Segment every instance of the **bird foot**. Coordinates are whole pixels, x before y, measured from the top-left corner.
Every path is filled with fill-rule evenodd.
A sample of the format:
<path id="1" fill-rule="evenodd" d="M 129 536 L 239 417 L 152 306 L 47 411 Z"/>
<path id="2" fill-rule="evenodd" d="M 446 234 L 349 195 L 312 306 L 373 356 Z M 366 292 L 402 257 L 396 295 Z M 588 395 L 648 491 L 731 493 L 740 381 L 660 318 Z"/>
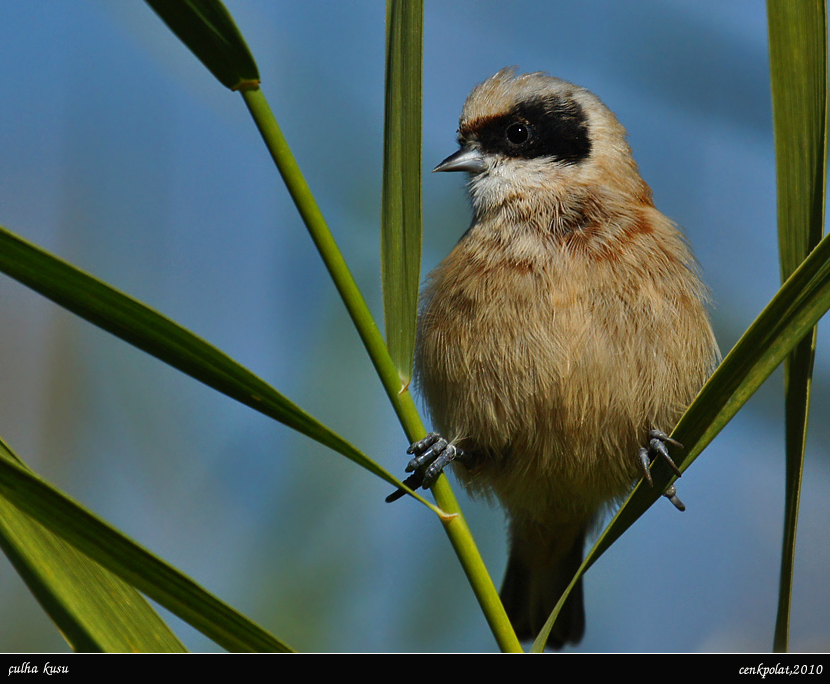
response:
<path id="1" fill-rule="evenodd" d="M 432 432 L 423 439 L 414 443 L 407 449 L 407 453 L 414 456 L 405 468 L 406 472 L 411 472 L 426 467 L 423 471 L 423 480 L 422 485 L 425 489 L 430 488 L 441 473 L 452 461 L 464 457 L 465 452 L 436 433 Z"/>
<path id="2" fill-rule="evenodd" d="M 407 453 L 413 456 L 405 468 L 406 472 L 415 472 L 403 482 L 414 490 L 420 487 L 427 489 L 431 487 L 446 467 L 455 460 L 466 457 L 466 453 L 436 433 L 431 432 L 425 438 L 414 443 L 407 449 Z M 386 498 L 386 502 L 392 502 L 400 498 L 405 493 L 403 489 L 399 489 Z"/>
<path id="3" fill-rule="evenodd" d="M 669 453 L 667 444 L 683 449 L 682 445 L 661 431 L 657 430 L 650 430 L 648 436 L 650 445 L 639 450 L 638 457 L 643 470 L 644 476 L 649 485 L 654 486 L 650 470 L 651 463 L 658 458 L 662 458 L 672 470 L 677 477 L 681 477 L 681 473 Z M 685 505 L 677 496 L 675 486 L 670 486 L 663 494 L 678 510 L 685 511 Z"/>

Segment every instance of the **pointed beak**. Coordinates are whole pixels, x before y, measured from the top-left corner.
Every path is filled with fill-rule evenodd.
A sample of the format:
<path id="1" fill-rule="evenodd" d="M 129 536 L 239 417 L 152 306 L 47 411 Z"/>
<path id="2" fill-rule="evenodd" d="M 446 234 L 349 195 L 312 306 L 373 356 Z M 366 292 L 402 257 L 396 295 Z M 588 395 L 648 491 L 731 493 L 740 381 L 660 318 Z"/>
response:
<path id="1" fill-rule="evenodd" d="M 452 172 L 465 171 L 471 173 L 479 173 L 486 170 L 486 165 L 484 157 L 479 150 L 470 148 L 462 148 L 457 152 L 449 156 L 433 169 L 433 172 Z"/>

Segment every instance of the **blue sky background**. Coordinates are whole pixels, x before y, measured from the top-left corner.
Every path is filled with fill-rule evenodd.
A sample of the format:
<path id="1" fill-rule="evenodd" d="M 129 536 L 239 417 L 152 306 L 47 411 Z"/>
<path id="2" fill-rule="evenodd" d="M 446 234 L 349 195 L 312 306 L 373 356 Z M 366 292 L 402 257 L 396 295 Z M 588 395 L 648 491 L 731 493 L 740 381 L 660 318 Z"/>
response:
<path id="1" fill-rule="evenodd" d="M 0 3 L 0 224 L 158 309 L 233 356 L 394 473 L 402 470 L 406 440 L 239 96 L 222 88 L 143 3 L 75 2 Z M 387 485 L 343 458 L 226 398 L 58 308 L 5 276 L 0 278 L 0 434 L 36 471 L 296 648 L 314 651 L 492 651 L 496 647 L 438 522 L 411 500 L 386 506 Z M 424 171 L 454 151 L 458 113 L 471 87 L 506 65 L 549 72 L 596 91 L 627 127 L 636 158 L 661 210 L 686 228 L 713 294 L 713 319 L 721 349 L 726 353 L 778 288 L 774 160 L 764 4 L 735 1 L 427 2 L 425 18 L 424 91 Z M 776 605 L 783 504 L 782 376 L 778 371 L 684 476 L 679 491 L 689 510 L 681 515 L 661 500 L 586 576 L 587 630 L 581 651 L 763 651 L 771 648 Z M 385 12 L 383 2 L 273 2 L 249 0 L 227 3 L 259 63 L 265 93 L 356 278 L 381 321 L 378 232 L 381 179 Z M 792 650 L 827 650 L 830 645 L 827 419 L 830 360 L 821 329 L 797 553 L 792 629 Z M 0 651 L 66 650 L 65 643 L 4 557 L 0 566 Z M 424 173 L 424 273 L 438 263 L 469 224 L 462 178 Z M 497 585 L 506 560 L 504 522 L 499 510 L 459 496 Z M 176 629 L 192 650 L 218 650 L 212 642 L 173 619 Z"/>

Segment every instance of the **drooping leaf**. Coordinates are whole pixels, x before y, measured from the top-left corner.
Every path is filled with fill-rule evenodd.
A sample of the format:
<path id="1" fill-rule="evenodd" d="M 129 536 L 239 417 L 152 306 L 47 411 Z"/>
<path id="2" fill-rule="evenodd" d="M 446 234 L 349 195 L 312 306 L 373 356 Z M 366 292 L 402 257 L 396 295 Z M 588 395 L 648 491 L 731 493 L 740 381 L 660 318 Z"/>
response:
<path id="1" fill-rule="evenodd" d="M 226 88 L 235 90 L 259 83 L 259 72 L 253 57 L 227 9 L 219 0 L 145 0 L 148 4 L 177 36 Z"/>
<path id="2" fill-rule="evenodd" d="M 344 439 L 301 409 L 265 382 L 222 352 L 179 325 L 141 303 L 0 227 L 0 270 L 72 312 L 215 389 L 335 450 L 395 486 L 401 483 Z"/>

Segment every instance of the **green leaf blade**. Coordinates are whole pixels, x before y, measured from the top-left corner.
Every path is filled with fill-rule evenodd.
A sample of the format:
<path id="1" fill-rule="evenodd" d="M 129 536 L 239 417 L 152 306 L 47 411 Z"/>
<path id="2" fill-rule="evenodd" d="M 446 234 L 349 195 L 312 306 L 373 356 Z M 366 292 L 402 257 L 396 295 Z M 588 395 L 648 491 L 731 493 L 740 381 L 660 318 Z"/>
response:
<path id="1" fill-rule="evenodd" d="M 59 537 L 23 513 L 4 497 L 0 496 L 0 546 L 26 584 L 72 648 L 78 652 L 186 652 L 184 646 L 137 590 L 96 563 Z"/>
<path id="2" fill-rule="evenodd" d="M 676 459 L 681 471 L 685 470 L 724 427 L 820 319 L 830 308 L 830 236 L 826 236 L 785 283 L 729 353 L 679 421 L 672 436 L 685 445 L 684 452 Z M 612 542 L 657 499 L 673 479 L 670 469 L 658 462 L 653 469 L 654 487 L 650 488 L 641 482 L 620 510 L 606 533 L 612 532 Z M 616 523 L 617 518 L 625 518 L 625 523 Z M 609 544 L 601 539 L 603 550 Z"/>
<path id="3" fill-rule="evenodd" d="M 386 86 L 381 237 L 381 271 L 387 347 L 404 385 L 408 384 L 411 378 L 416 328 L 422 242 L 421 149 L 422 126 L 421 120 L 422 85 L 423 3 L 394 0 L 387 4 L 386 69 Z"/>
<path id="4" fill-rule="evenodd" d="M 250 83 L 258 83 L 260 79 L 257 65 L 234 21 L 224 5 L 217 0 L 145 0 L 148 4 L 177 36 L 224 86 L 232 90 L 240 89 Z"/>
<path id="5" fill-rule="evenodd" d="M 769 0 L 768 9 L 771 76 L 776 153 L 778 200 L 778 230 L 782 280 L 787 278 L 822 238 L 824 219 L 827 158 L 827 23 L 825 3 L 821 0 L 794 3 Z M 785 365 L 786 429 L 786 482 L 785 517 L 778 610 L 773 648 L 780 653 L 788 650 L 789 619 L 800 492 L 809 410 L 811 381 L 815 353 L 816 331 L 814 327 L 792 352 Z"/>
<path id="6" fill-rule="evenodd" d="M 89 512 L 23 467 L 0 442 L 0 499 L 7 502 L 70 545 L 122 579 L 116 586 L 116 597 L 135 596 L 125 583 L 133 586 L 196 628 L 227 650 L 247 652 L 288 652 L 292 649 L 206 591 L 182 573 L 158 558 Z"/>
<path id="7" fill-rule="evenodd" d="M 207 385 L 340 453 L 396 487 L 401 483 L 348 442 L 311 416 L 254 374 L 220 351 L 187 330 L 141 303 L 0 227 L 0 270 L 70 311 Z"/>

